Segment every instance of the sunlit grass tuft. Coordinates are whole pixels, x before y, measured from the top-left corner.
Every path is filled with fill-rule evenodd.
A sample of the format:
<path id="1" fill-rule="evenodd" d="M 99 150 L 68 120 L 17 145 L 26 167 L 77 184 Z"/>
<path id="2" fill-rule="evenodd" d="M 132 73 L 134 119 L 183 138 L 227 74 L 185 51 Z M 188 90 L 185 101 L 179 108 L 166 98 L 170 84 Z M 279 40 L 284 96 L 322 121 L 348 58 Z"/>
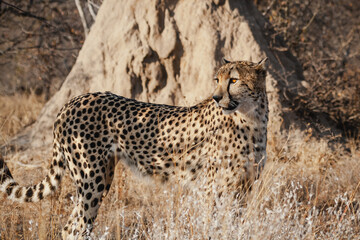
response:
<path id="1" fill-rule="evenodd" d="M 0 145 L 7 144 L 10 138 L 16 134 L 25 127 L 34 122 L 36 119 L 45 102 L 44 97 L 42 96 L 38 96 L 33 93 L 28 94 L 17 94 L 8 96 L 4 96 L 0 95 Z"/>

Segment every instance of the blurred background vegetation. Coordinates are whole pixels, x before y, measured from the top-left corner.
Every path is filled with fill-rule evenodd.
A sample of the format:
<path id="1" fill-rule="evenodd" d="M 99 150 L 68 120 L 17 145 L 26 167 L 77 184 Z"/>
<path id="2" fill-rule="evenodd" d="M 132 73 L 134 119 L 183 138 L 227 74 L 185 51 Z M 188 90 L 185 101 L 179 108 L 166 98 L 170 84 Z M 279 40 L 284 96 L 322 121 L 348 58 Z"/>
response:
<path id="1" fill-rule="evenodd" d="M 360 0 L 254 0 L 255 5 L 268 21 L 269 45 L 276 49 L 275 39 L 282 39 L 285 47 L 276 50 L 285 51 L 289 50 L 299 61 L 303 68 L 305 80 L 301 83 L 307 90 L 300 100 L 301 106 L 314 112 L 324 113 L 336 122 L 338 126 L 346 132 L 357 135 L 360 125 Z M 22 0 L 16 2 L 0 1 L 0 73 L 0 101 L 4 101 L 4 96 L 32 95 L 40 96 L 38 102 L 43 105 L 61 86 L 72 67 L 85 38 L 85 33 L 93 23 L 101 1 L 79 0 L 71 1 L 51 0 Z M 0 121 L 6 119 L 0 111 Z M 308 114 L 304 109 L 303 114 Z"/>
<path id="2" fill-rule="evenodd" d="M 357 134 L 360 126 L 360 6 L 359 0 L 315 0 L 311 1 L 291 0 L 254 0 L 257 6 L 270 23 L 269 28 L 273 29 L 270 39 L 282 38 L 287 46 L 282 50 L 289 50 L 298 60 L 302 66 L 305 79 L 303 84 L 307 91 L 301 99 L 304 109 L 327 114 L 336 122 L 339 128 L 350 134 Z"/>

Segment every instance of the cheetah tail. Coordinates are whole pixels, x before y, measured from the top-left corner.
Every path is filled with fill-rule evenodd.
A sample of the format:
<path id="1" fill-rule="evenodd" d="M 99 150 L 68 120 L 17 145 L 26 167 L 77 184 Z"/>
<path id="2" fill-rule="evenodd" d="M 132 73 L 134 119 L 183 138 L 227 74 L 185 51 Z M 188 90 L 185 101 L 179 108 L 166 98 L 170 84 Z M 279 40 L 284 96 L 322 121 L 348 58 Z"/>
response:
<path id="1" fill-rule="evenodd" d="M 56 154 L 54 150 L 54 154 L 53 161 L 49 169 L 49 173 L 47 175 L 42 181 L 35 185 L 31 186 L 20 186 L 13 178 L 9 169 L 4 161 L 4 160 L 0 153 L 0 191 L 4 192 L 8 197 L 10 199 L 17 202 L 36 202 L 41 200 L 55 191 L 60 185 L 61 179 L 64 174 L 65 170 L 64 160 L 58 158 L 62 158 Z"/>

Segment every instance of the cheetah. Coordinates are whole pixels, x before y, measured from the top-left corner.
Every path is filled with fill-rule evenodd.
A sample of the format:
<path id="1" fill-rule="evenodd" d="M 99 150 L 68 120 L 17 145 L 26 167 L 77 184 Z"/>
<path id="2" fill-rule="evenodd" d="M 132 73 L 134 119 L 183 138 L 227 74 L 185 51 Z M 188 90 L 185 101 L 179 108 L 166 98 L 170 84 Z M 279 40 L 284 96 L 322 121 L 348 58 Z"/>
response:
<path id="1" fill-rule="evenodd" d="M 13 178 L 3 159 L 0 156 L 0 188 L 10 199 L 20 202 L 36 202 L 53 193 L 59 186 L 66 169 L 70 172 L 71 177 L 76 187 L 76 199 L 75 206 L 62 232 L 63 239 L 89 239 L 91 231 L 101 203 L 109 190 L 114 176 L 115 166 L 119 161 L 141 175 L 150 177 L 161 182 L 174 182 L 174 178 L 182 183 L 192 182 L 203 176 L 202 170 L 209 179 L 208 183 L 221 180 L 211 178 L 220 168 L 226 170 L 229 176 L 224 176 L 224 193 L 236 193 L 247 180 L 252 181 L 258 177 L 266 161 L 266 151 L 268 112 L 268 104 L 265 84 L 266 72 L 264 59 L 257 63 L 246 61 L 227 61 L 219 68 L 214 78 L 217 86 L 213 95 L 199 104 L 189 107 L 172 106 L 142 102 L 105 92 L 88 93 L 74 98 L 64 105 L 58 114 L 54 126 L 53 155 L 48 174 L 41 182 L 33 186 L 22 187 Z"/>

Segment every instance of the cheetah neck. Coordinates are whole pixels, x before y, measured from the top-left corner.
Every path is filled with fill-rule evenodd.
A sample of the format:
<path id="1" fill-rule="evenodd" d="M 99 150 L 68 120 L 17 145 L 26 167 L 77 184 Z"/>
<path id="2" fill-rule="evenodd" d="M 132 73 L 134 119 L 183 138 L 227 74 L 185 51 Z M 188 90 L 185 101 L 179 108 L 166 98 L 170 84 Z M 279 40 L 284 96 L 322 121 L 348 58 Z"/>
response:
<path id="1" fill-rule="evenodd" d="M 266 96 L 261 96 L 263 97 L 258 98 L 256 102 L 248 103 L 241 104 L 236 111 L 239 114 L 250 121 L 257 123 L 261 125 L 267 123 L 267 119 L 268 107 Z M 266 120 L 266 122 L 263 121 Z"/>
<path id="2" fill-rule="evenodd" d="M 250 123 L 254 126 L 260 127 L 262 126 L 266 126 L 268 117 L 267 116 L 268 112 L 267 101 L 266 99 L 259 99 L 255 105 L 254 103 L 250 104 L 245 103 L 241 105 L 240 105 L 236 111 L 231 113 L 224 112 L 223 110 L 221 111 L 224 116 L 228 118 L 233 120 L 234 122 L 242 125 L 245 123 Z M 264 108 L 260 107 L 262 103 L 263 103 Z"/>
<path id="3" fill-rule="evenodd" d="M 268 115 L 267 99 L 258 99 L 259 102 L 256 107 L 253 105 L 249 107 L 241 109 L 232 113 L 228 114 L 223 111 L 213 100 L 209 98 L 201 103 L 192 108 L 201 115 L 208 116 L 207 121 L 205 117 L 205 125 L 210 124 L 216 129 L 224 126 L 221 126 L 225 123 L 240 127 L 250 125 L 257 129 L 266 129 L 268 118 L 267 113 Z M 220 117 L 223 121 L 216 120 Z M 264 108 L 260 107 L 262 102 L 263 104 Z"/>

